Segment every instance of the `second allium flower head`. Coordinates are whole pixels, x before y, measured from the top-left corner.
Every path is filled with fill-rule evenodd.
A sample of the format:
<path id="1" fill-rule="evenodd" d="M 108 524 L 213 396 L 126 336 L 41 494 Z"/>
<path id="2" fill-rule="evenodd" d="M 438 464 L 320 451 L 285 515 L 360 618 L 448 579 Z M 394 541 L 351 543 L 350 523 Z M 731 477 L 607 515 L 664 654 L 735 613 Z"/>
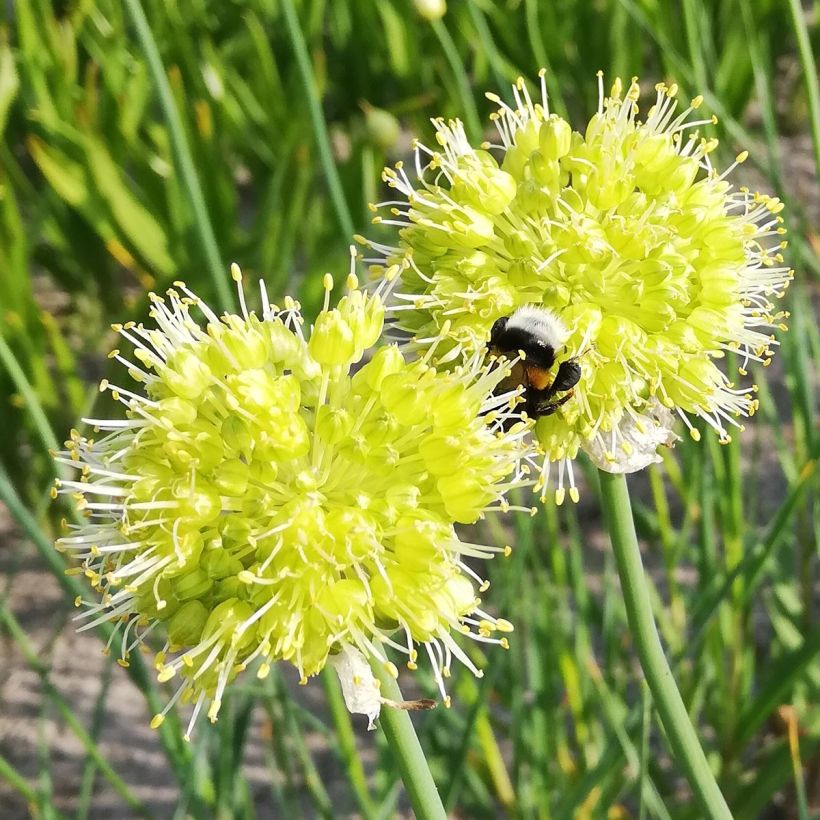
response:
<path id="1" fill-rule="evenodd" d="M 398 326 L 418 340 L 436 337 L 446 321 L 449 331 L 448 357 L 484 349 L 495 321 L 528 304 L 548 309 L 566 329 L 562 360 L 580 356 L 583 374 L 572 399 L 536 423 L 536 437 L 545 454 L 540 486 L 545 492 L 551 463 L 559 463 L 557 501 L 563 500 L 565 480 L 576 499 L 571 462 L 581 447 L 605 471 L 632 472 L 657 459 L 657 446 L 675 440 L 670 426 L 678 416 L 697 438 L 688 416 L 703 418 L 726 441 L 738 418 L 755 412 L 754 387 L 736 388 L 714 361 L 737 352 L 743 376 L 749 360 L 767 362 L 786 313 L 776 311 L 771 300 L 782 295 L 792 274 L 779 255 L 783 243 L 779 200 L 732 186 L 709 162 L 718 141 L 701 137 L 696 129 L 712 120 L 693 121 L 689 116 L 702 105 L 699 97 L 678 113 L 676 86 L 657 85 L 655 101 L 641 121 L 635 79 L 624 93 L 618 80 L 607 97 L 599 74 L 599 108 L 582 133 L 550 111 L 542 72 L 540 101 L 534 103 L 523 80 L 514 87 L 514 107 L 488 94 L 500 107 L 493 117 L 501 142 L 472 147 L 460 121 L 434 120 L 437 147 L 415 146 L 415 181 L 400 163 L 383 177 L 404 198 L 379 204 L 374 222 L 399 227 L 399 242 L 394 246 L 358 238 L 379 253 L 374 272 L 400 278 L 394 309 Z"/>
<path id="2" fill-rule="evenodd" d="M 486 558 L 507 550 L 461 542 L 452 525 L 475 521 L 487 509 L 506 508 L 505 491 L 526 481 L 524 425 L 508 418 L 510 397 L 492 393 L 503 375 L 477 354 L 450 372 L 435 372 L 424 358 L 408 362 L 395 346 L 383 347 L 354 372 L 350 369 L 382 333 L 382 294 L 364 295 L 351 271 L 347 294 L 333 311 L 326 303 L 307 339 L 296 304 L 288 301 L 281 311 L 270 306 L 262 285 L 262 316 L 247 310 L 240 284 L 241 315 L 217 316 L 180 282 L 165 300 L 153 296 L 154 329 L 132 324 L 114 327 L 134 349 L 132 361 L 113 351 L 142 390 L 101 385 L 128 408 L 126 420 L 90 419 L 101 435 L 95 440 L 74 434 L 58 460 L 81 471 L 80 480 L 58 482 L 59 491 L 74 494 L 89 520 L 57 543 L 78 557 L 102 600 L 86 604 L 87 626 L 111 620 L 124 659 L 158 625 L 167 632 L 167 643 L 156 659 L 159 680 L 181 680 L 169 706 L 180 697 L 196 703 L 192 723 L 204 705 L 215 720 L 226 685 L 256 658 L 263 677 L 274 660 L 290 660 L 305 680 L 331 660 L 339 672 L 349 706 L 375 717 L 381 702 L 363 657 L 376 658 L 396 673 L 384 650 L 387 645 L 405 653 L 412 669 L 419 644 L 426 649 L 442 693 L 453 655 L 478 673 L 451 633 L 505 646 L 510 625 L 480 609 L 484 583 L 464 561 L 464 556 Z"/>

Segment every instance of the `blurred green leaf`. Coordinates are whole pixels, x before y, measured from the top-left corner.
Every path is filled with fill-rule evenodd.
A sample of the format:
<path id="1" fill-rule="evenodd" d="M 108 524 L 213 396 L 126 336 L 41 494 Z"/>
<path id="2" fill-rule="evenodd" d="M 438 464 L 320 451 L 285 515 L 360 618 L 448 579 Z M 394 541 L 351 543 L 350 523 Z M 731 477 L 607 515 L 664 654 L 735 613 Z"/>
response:
<path id="1" fill-rule="evenodd" d="M 13 53 L 3 33 L 0 29 L 0 137 L 4 133 L 9 110 L 17 95 L 19 87 L 19 78 Z"/>
<path id="2" fill-rule="evenodd" d="M 110 210 L 111 214 L 129 243 L 149 264 L 153 270 L 166 277 L 172 275 L 176 269 L 175 264 L 169 253 L 167 236 L 159 223 L 131 192 L 120 171 L 103 144 L 92 136 L 86 136 L 86 149 L 89 171 L 97 191 Z"/>

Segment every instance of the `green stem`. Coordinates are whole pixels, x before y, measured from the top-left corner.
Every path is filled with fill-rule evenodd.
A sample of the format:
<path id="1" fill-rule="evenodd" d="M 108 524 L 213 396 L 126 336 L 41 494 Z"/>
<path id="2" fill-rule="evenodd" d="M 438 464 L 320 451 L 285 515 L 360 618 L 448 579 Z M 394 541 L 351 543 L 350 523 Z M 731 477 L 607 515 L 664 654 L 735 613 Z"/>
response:
<path id="1" fill-rule="evenodd" d="M 0 362 L 7 370 L 29 412 L 40 439 L 46 451 L 55 451 L 61 449 L 59 444 L 43 407 L 36 392 L 29 382 L 22 367 L 17 360 L 11 348 L 0 334 Z"/>
<path id="2" fill-rule="evenodd" d="M 0 779 L 4 780 L 24 797 L 30 806 L 34 806 L 37 802 L 38 797 L 35 789 L 31 787 L 27 779 L 20 774 L 4 757 L 0 756 Z"/>
<path id="3" fill-rule="evenodd" d="M 190 150 L 187 143 L 181 119 L 175 104 L 158 48 L 139 0 L 125 0 L 125 4 L 132 19 L 152 76 L 166 120 L 174 159 L 193 212 L 194 222 L 205 257 L 205 261 L 221 306 L 227 310 L 234 306 L 233 296 L 228 284 L 227 270 L 222 261 Z"/>
<path id="4" fill-rule="evenodd" d="M 732 815 L 714 777 L 666 660 L 652 613 L 649 593 L 634 526 L 625 476 L 599 471 L 601 494 L 613 550 L 617 564 L 628 621 L 644 675 L 660 717 L 673 754 L 679 764 L 683 766 L 690 785 L 708 817 L 731 820 Z"/>
<path id="5" fill-rule="evenodd" d="M 344 237 L 349 241 L 353 237 L 354 229 L 352 217 L 344 193 L 340 178 L 333 158 L 328 131 L 310 61 L 307 45 L 292 0 L 282 0 L 281 5 L 286 25 L 307 99 L 308 106 L 320 159 L 339 226 Z"/>
<path id="6" fill-rule="evenodd" d="M 399 770 L 417 820 L 446 820 L 447 815 L 442 802 L 408 712 L 385 705 L 381 710 L 379 724 L 386 737 Z M 381 685 L 381 694 L 384 698 L 401 703 L 403 697 L 395 680 L 382 666 L 378 661 L 373 661 L 372 666 L 375 675 Z"/>
<path id="7" fill-rule="evenodd" d="M 806 19 L 806 15 L 799 0 L 789 0 L 789 6 L 792 25 L 797 43 L 798 51 L 807 93 L 811 134 L 815 157 L 816 168 L 820 173 L 820 84 L 817 79 L 817 71 Z"/>
<path id="8" fill-rule="evenodd" d="M 457 48 L 442 19 L 440 19 L 431 21 L 431 26 L 440 43 L 441 47 L 453 73 L 461 100 L 461 104 L 468 136 L 473 139 L 481 138 L 482 130 L 481 123 L 470 84 L 470 82 Z"/>

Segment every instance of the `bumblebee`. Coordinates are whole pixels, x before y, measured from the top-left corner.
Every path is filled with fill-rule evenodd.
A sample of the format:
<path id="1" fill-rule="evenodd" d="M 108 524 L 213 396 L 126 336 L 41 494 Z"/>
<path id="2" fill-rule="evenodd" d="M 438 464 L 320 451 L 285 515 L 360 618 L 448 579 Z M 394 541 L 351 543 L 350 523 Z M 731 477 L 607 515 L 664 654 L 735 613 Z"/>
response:
<path id="1" fill-rule="evenodd" d="M 571 398 L 582 373 L 581 366 L 574 357 L 560 362 L 554 375 L 552 373 L 558 352 L 564 347 L 568 334 L 564 326 L 554 313 L 545 308 L 529 305 L 520 308 L 508 317 L 499 318 L 492 326 L 488 349 L 491 354 L 515 360 L 521 350 L 525 356 L 513 366 L 511 374 L 502 381 L 497 389 L 504 392 L 522 384 L 527 415 L 535 419 L 555 413 L 557 409 Z"/>

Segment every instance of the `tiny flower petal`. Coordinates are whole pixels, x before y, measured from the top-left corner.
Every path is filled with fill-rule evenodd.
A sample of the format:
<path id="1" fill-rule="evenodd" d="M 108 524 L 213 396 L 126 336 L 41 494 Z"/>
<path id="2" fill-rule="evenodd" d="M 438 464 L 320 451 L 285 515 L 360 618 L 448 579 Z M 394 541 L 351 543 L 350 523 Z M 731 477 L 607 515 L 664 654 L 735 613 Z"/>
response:
<path id="1" fill-rule="evenodd" d="M 626 413 L 612 435 L 599 434 L 586 444 L 585 450 L 594 464 L 600 469 L 613 473 L 629 473 L 639 471 L 651 464 L 660 462 L 662 458 L 658 451 L 659 446 L 672 447 L 679 438 L 673 431 L 675 417 L 667 408 L 655 401 L 641 414 Z"/>
<path id="2" fill-rule="evenodd" d="M 340 682 L 346 707 L 351 714 L 361 714 L 368 717 L 368 730 L 375 729 L 375 722 L 379 715 L 382 703 L 378 684 L 366 659 L 359 649 L 344 645 L 338 653 L 329 657 L 329 662 L 336 672 Z"/>

